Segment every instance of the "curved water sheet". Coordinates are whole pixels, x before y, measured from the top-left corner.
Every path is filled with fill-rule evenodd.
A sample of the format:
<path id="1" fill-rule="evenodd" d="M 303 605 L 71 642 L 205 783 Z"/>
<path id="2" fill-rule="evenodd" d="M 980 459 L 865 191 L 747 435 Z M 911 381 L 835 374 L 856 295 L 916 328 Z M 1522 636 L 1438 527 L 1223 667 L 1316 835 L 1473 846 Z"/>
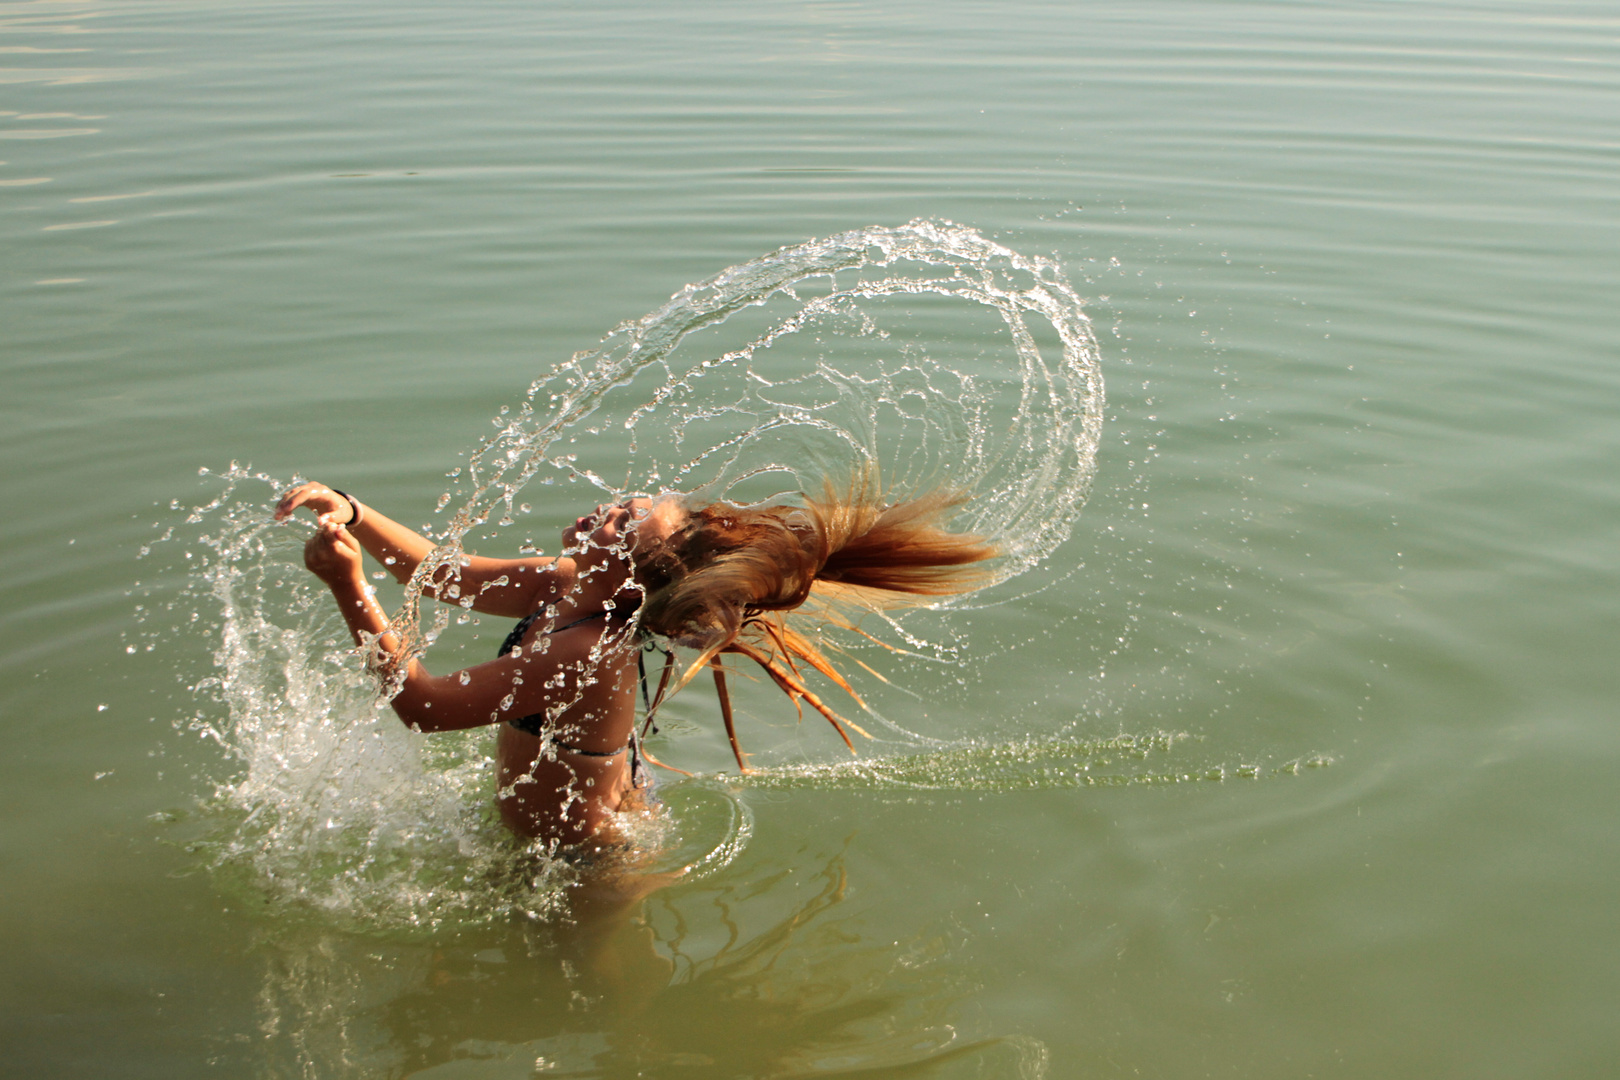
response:
<path id="1" fill-rule="evenodd" d="M 992 586 L 1031 570 L 1067 536 L 1090 485 L 1103 398 L 1095 345 L 1081 303 L 1054 262 L 1024 257 L 960 225 L 920 221 L 898 228 L 868 228 L 783 249 L 680 290 L 660 310 L 617 327 L 595 350 L 577 354 L 534 382 L 525 401 L 496 418 L 496 431 L 471 451 L 439 505 L 445 522 L 415 580 L 460 605 L 407 603 L 393 621 L 415 652 L 426 652 L 454 618 L 466 622 L 472 598 L 457 596 L 454 578 L 464 552 L 486 540 L 491 554 L 511 554 L 532 544 L 515 526 L 540 503 L 544 517 L 569 519 L 595 503 L 668 490 L 749 502 L 819 490 L 822 480 L 877 474 L 891 496 L 947 488 L 965 496 L 955 527 L 978 532 L 1003 546 Z M 219 497 L 190 516 L 206 530 L 182 608 L 219 613 L 215 673 L 195 685 L 220 703 L 190 719 L 192 730 L 224 747 L 230 766 L 195 843 L 225 878 L 238 878 L 244 893 L 368 927 L 436 926 L 498 919 L 511 911 L 552 918 L 572 868 L 512 842 L 493 817 L 487 732 L 414 737 L 389 717 L 370 677 L 361 671 L 328 595 L 299 565 L 304 530 L 271 522 L 266 505 L 286 482 L 232 466 Z M 746 844 L 750 830 L 745 805 L 728 784 L 670 785 L 662 823 L 639 823 L 645 848 L 679 857 L 698 874 L 724 867 Z M 876 625 L 911 653 L 947 660 L 961 648 L 947 616 L 957 597 Z M 844 782 L 810 771 L 794 782 Z"/>
<path id="2" fill-rule="evenodd" d="M 1103 389 L 1094 337 L 1081 302 L 1054 261 L 1021 255 L 962 225 L 917 220 L 898 228 L 870 227 L 782 249 L 680 290 L 661 309 L 616 327 L 596 349 L 578 353 L 532 384 L 525 402 L 495 418 L 496 429 L 453 474 L 457 487 L 441 496 L 440 548 L 416 572 L 422 585 L 454 574 L 469 537 L 520 547 L 502 534 L 546 500 L 570 516 L 593 504 L 667 492 L 747 503 L 809 492 L 874 471 L 891 498 L 946 488 L 966 498 L 953 527 L 986 536 L 1003 550 L 990 585 L 1029 571 L 1067 537 L 1090 488 L 1102 419 Z M 949 629 L 923 611 L 887 620 L 909 648 L 949 656 Z M 401 609 L 394 623 L 416 650 L 425 650 L 447 626 L 450 614 L 436 605 L 424 626 L 419 599 Z M 960 596 L 929 606 L 934 612 L 966 602 Z"/>

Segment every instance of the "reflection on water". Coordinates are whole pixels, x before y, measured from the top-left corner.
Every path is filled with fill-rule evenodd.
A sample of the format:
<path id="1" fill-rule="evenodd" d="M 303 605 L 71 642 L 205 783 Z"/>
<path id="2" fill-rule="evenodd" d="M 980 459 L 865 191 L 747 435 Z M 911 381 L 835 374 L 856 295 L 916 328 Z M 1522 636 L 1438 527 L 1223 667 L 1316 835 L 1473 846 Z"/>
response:
<path id="1" fill-rule="evenodd" d="M 952 925 L 920 929 L 904 940 L 874 940 L 853 905 L 842 852 L 826 858 L 817 872 L 763 868 L 746 877 L 671 887 L 638 904 L 581 905 L 571 917 L 551 924 L 522 924 L 437 945 L 401 946 L 322 931 L 284 932 L 262 944 L 264 977 L 259 1006 L 261 1031 L 271 1048 L 271 1076 L 407 1076 L 427 1080 L 470 1078 L 685 1076 L 736 1077 L 838 1076 L 901 1068 L 905 1075 L 1043 1077 L 1046 1049 L 1032 1038 L 982 1033 L 962 1007 L 976 984 L 957 959 L 964 934 Z"/>
<path id="2" fill-rule="evenodd" d="M 118 224 L 118 219 L 99 220 L 62 223 L 43 227 L 41 231 L 51 232 L 103 227 Z"/>

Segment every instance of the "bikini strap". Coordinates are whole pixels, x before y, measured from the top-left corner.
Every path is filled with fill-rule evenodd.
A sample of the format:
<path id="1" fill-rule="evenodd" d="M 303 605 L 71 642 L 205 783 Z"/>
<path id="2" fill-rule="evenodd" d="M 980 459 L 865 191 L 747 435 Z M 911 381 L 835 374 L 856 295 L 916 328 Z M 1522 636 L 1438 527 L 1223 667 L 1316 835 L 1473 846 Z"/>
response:
<path id="1" fill-rule="evenodd" d="M 552 745 L 571 753 L 589 757 L 606 758 L 614 757 L 632 747 L 633 743 L 628 743 L 624 746 L 612 751 L 595 751 L 578 747 L 555 738 L 549 740 Z"/>
<path id="2" fill-rule="evenodd" d="M 610 620 L 617 615 L 628 616 L 634 614 L 640 607 L 639 600 L 631 604 L 592 613 L 545 631 L 547 636 L 559 633 L 598 619 Z M 520 620 L 504 640 L 496 655 L 505 657 L 521 644 L 529 629 L 544 612 L 543 608 L 534 612 Z"/>
<path id="3" fill-rule="evenodd" d="M 567 752 L 583 756 L 604 759 L 612 758 L 628 750 L 630 754 L 629 763 L 631 783 L 633 788 L 640 789 L 649 787 L 652 779 L 640 749 L 640 739 L 633 729 L 629 741 L 625 746 L 613 751 L 605 752 L 582 749 L 556 739 L 550 739 L 551 745 Z"/>

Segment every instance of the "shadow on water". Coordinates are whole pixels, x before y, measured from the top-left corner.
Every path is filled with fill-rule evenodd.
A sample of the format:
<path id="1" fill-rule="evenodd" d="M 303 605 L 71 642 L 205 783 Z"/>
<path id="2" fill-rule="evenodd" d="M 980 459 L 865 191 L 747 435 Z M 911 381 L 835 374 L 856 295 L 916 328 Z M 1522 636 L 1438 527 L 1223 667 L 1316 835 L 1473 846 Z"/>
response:
<path id="1" fill-rule="evenodd" d="M 502 1080 L 531 1077 L 1044 1076 L 1046 1049 L 1034 1039 L 974 1032 L 964 1004 L 977 987 L 958 961 L 960 930 L 923 928 L 904 940 L 872 940 L 851 900 L 843 851 L 804 869 L 765 868 L 748 876 L 673 886 L 645 899 L 586 898 L 562 921 L 520 924 L 443 944 L 398 947 L 328 932 L 281 935 L 263 942 L 264 981 L 259 1000 L 261 1030 L 273 1050 L 268 1072 L 280 1076 L 381 1075 L 431 1080 Z"/>

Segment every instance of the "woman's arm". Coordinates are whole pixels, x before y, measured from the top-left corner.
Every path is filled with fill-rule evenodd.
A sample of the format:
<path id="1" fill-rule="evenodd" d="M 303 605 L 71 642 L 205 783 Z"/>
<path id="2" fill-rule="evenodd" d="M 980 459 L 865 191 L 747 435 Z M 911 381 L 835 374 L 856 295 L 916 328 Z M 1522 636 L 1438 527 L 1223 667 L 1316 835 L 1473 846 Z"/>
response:
<path id="1" fill-rule="evenodd" d="M 634 664 L 621 663 L 620 650 L 572 635 L 566 640 L 556 638 L 544 654 L 513 655 L 439 678 L 413 659 L 392 706 L 403 722 L 418 731 L 437 732 L 484 726 L 562 706 L 570 706 L 589 722 L 589 731 L 556 730 L 560 739 L 589 735 L 585 749 L 611 750 L 626 741 L 634 716 Z M 360 544 L 343 526 L 324 519 L 305 547 L 306 566 L 329 586 L 357 644 L 376 637 L 386 677 L 403 649 L 364 578 Z"/>
<path id="2" fill-rule="evenodd" d="M 309 482 L 292 489 L 282 496 L 274 514 L 277 521 L 287 519 L 300 505 L 313 511 L 319 521 L 339 524 L 401 584 L 405 584 L 436 546 L 427 538 L 365 504 L 350 505 L 349 498 L 321 483 Z M 472 609 L 495 616 L 523 618 L 554 598 L 555 587 L 546 571 L 556 560 L 550 557 L 504 560 L 465 556 L 451 596 L 451 584 L 427 585 L 422 593 L 449 603 L 459 603 L 462 597 L 473 597 Z M 360 508 L 360 521 L 354 521 L 355 508 Z M 442 584 L 448 573 L 442 570 L 438 576 Z"/>

